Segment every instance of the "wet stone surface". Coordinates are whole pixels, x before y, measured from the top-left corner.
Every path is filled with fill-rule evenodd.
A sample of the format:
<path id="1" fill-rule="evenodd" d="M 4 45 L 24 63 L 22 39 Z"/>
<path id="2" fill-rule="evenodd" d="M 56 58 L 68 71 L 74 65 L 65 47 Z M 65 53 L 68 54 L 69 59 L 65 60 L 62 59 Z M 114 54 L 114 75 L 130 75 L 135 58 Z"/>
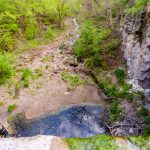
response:
<path id="1" fill-rule="evenodd" d="M 93 136 L 93 135 L 105 133 L 105 128 L 102 122 L 103 111 L 101 107 L 97 105 L 90 105 L 86 106 L 74 106 L 61 111 L 59 113 L 55 114 L 50 114 L 41 118 L 36 119 L 31 121 L 24 127 L 17 131 L 17 137 L 28 137 L 37 135 L 41 134 L 42 135 L 54 135 L 56 136 L 68 138 L 73 137 L 79 137 L 81 138 Z"/>

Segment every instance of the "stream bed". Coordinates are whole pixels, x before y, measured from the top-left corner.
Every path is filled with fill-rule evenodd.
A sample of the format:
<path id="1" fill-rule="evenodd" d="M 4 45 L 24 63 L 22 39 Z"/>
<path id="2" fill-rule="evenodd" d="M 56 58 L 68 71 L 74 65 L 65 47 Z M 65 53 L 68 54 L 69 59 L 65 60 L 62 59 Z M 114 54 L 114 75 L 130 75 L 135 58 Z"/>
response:
<path id="1" fill-rule="evenodd" d="M 77 137 L 84 138 L 93 136 L 97 134 L 101 134 L 105 133 L 105 127 L 102 122 L 103 110 L 99 105 L 83 105 L 78 106 L 73 106 L 62 110 L 56 113 L 46 115 L 46 116 L 29 121 L 26 126 L 25 126 L 18 131 L 17 130 L 16 136 L 19 137 L 29 137 L 39 135 L 52 135 L 67 138 L 73 137 Z"/>

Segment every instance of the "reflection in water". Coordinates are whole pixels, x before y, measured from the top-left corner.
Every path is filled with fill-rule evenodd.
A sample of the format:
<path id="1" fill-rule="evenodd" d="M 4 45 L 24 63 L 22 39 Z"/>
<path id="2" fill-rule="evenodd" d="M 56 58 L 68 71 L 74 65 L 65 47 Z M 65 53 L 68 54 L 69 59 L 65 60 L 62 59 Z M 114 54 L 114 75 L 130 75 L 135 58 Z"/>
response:
<path id="1" fill-rule="evenodd" d="M 63 110 L 60 112 L 56 114 L 50 114 L 47 116 L 29 122 L 26 127 L 24 127 L 20 130 L 17 132 L 17 136 L 26 137 L 33 136 L 41 134 L 42 135 L 53 135 L 61 137 L 68 137 L 66 138 L 73 137 L 79 137 L 83 138 L 84 137 L 89 137 L 98 134 L 105 133 L 105 129 L 104 126 L 101 121 L 102 112 L 102 108 L 100 106 L 96 105 L 89 105 L 85 106 L 74 106 L 70 108 Z"/>

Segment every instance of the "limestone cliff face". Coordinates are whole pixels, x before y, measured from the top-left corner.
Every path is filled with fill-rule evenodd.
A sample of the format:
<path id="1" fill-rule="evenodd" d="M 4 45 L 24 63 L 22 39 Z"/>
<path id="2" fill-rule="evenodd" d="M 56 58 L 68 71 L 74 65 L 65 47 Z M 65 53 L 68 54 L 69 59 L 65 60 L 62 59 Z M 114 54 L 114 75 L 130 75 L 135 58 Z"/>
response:
<path id="1" fill-rule="evenodd" d="M 121 31 L 123 40 L 122 47 L 124 51 L 126 60 L 127 60 L 127 64 L 129 68 L 129 77 L 136 82 L 142 87 L 145 89 L 150 89 L 150 6 L 147 6 L 146 10 L 144 10 L 140 12 L 136 15 L 125 15 L 121 18 L 123 18 L 121 22 Z"/>

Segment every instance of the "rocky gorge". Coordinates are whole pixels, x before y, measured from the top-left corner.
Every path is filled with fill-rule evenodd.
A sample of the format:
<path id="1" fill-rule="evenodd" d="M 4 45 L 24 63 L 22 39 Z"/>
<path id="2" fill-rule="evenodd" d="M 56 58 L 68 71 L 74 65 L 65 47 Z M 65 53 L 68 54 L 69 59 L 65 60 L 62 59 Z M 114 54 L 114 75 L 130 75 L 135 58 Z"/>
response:
<path id="1" fill-rule="evenodd" d="M 42 150 L 149 150 L 150 144 L 150 137 L 142 137 L 144 122 L 138 115 L 138 111 L 143 109 L 145 114 L 145 104 L 150 105 L 137 94 L 130 95 L 130 91 L 125 91 L 125 95 L 118 97 L 121 88 L 122 88 L 114 74 L 115 70 L 116 69 L 104 70 L 100 73 L 104 78 L 96 76 L 95 74 L 89 75 L 88 69 L 84 66 L 83 59 L 75 57 L 72 51 L 75 43 L 80 37 L 79 31 L 80 27 L 76 19 L 72 17 L 66 17 L 64 21 L 65 27 L 64 31 L 53 41 L 47 45 L 46 45 L 20 53 L 16 65 L 18 70 L 27 67 L 34 71 L 38 68 L 42 69 L 43 74 L 35 80 L 31 79 L 32 83 L 28 88 L 21 87 L 18 91 L 16 87 L 11 87 L 15 94 L 14 98 L 7 93 L 7 88 L 5 87 L 0 88 L 0 98 L 4 105 L 0 111 L 0 122 L 4 125 L 1 130 L 8 130 L 12 137 L 8 138 L 0 138 L 0 150 L 7 150 L 11 149 L 16 150 L 33 150 L 37 149 Z M 122 36 L 121 40 L 122 40 L 121 48 L 127 63 L 129 83 L 133 85 L 133 91 L 144 91 L 150 88 L 150 5 L 136 14 L 129 14 L 123 13 L 120 23 L 120 29 Z M 12 130 L 14 126 L 12 124 L 14 120 L 8 125 L 10 119 L 19 114 L 23 114 L 27 120 L 23 126 L 17 125 L 18 129 L 16 133 Z M 119 117 L 119 121 L 106 123 L 105 117 L 108 116 L 106 108 L 109 112 L 114 111 Z M 108 81 L 111 80 L 109 84 L 116 85 L 113 87 L 102 87 L 102 82 L 99 81 L 105 78 L 106 77 Z M 16 108 L 11 113 L 6 111 L 6 107 L 13 101 L 16 105 Z M 114 97 L 112 95 L 117 91 L 118 96 Z M 119 66 L 114 67 L 125 67 L 123 63 Z M 129 85 L 124 83 L 125 86 L 129 87 Z M 111 118 L 116 115 L 111 114 Z M 130 99 L 126 99 L 128 95 Z M 24 123 L 22 119 L 20 123 Z M 21 77 L 18 82 L 22 80 Z M 147 116 L 149 112 L 146 111 Z"/>

